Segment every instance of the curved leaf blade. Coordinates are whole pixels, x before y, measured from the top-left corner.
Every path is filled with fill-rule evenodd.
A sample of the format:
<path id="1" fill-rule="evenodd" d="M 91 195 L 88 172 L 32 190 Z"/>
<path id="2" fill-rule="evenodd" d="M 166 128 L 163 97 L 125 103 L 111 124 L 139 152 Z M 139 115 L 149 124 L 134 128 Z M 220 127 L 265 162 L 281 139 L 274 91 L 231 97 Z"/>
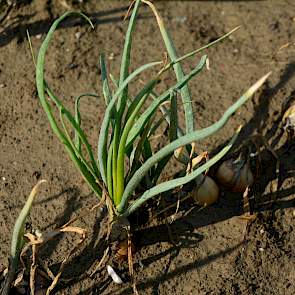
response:
<path id="1" fill-rule="evenodd" d="M 239 128 L 237 132 L 226 146 L 215 156 L 200 167 L 195 170 L 191 173 L 183 177 L 179 177 L 179 178 L 164 182 L 160 184 L 153 187 L 147 191 L 138 199 L 133 202 L 122 215 L 124 216 L 128 216 L 136 210 L 145 202 L 153 197 L 162 193 L 180 186 L 185 184 L 191 181 L 204 172 L 221 159 L 231 148 L 238 136 L 239 132 L 241 128 Z"/>
<path id="2" fill-rule="evenodd" d="M 170 97 L 170 93 L 176 91 L 181 90 L 184 85 L 197 74 L 202 70 L 206 63 L 207 56 L 205 55 L 203 56 L 202 56 L 199 63 L 191 72 L 169 89 L 152 102 L 146 110 L 140 117 L 136 122 L 132 128 L 129 134 L 126 145 L 127 145 L 127 148 L 131 145 L 138 135 L 142 130 L 150 118 L 155 112 L 159 105 L 160 105 L 166 100 Z"/>
<path id="3" fill-rule="evenodd" d="M 208 137 L 216 132 L 224 126 L 235 111 L 251 97 L 254 93 L 265 81 L 269 76 L 271 72 L 264 76 L 260 79 L 253 85 L 230 107 L 226 110 L 224 114 L 217 122 L 206 128 L 201 129 L 185 135 L 167 145 L 155 154 L 150 158 L 138 169 L 134 175 L 130 180 L 127 185 L 124 192 L 121 203 L 118 207 L 118 212 L 123 213 L 127 203 L 128 199 L 134 191 L 137 186 L 148 171 L 152 167 L 163 158 L 171 153 L 175 150 L 180 147 L 188 144 L 194 141 L 197 141 Z"/>

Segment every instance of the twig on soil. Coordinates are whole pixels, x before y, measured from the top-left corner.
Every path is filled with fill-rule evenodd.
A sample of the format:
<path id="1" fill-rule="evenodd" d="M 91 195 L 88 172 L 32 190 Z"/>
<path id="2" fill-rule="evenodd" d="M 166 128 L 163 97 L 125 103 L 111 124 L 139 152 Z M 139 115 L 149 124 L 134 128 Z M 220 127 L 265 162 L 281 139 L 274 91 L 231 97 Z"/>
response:
<path id="1" fill-rule="evenodd" d="M 30 272 L 30 286 L 31 294 L 34 295 L 35 293 L 35 275 L 37 266 L 36 262 L 37 256 L 37 245 L 32 245 L 32 262 Z"/>
<path id="2" fill-rule="evenodd" d="M 95 205 L 89 209 L 90 208 L 86 208 L 83 210 L 87 211 L 83 214 L 79 214 L 81 215 L 75 217 L 70 220 L 65 224 L 64 223 L 63 227 L 66 227 L 78 220 L 88 215 L 90 211 L 91 212 L 93 211 L 97 208 L 99 208 L 104 204 L 105 198 L 104 196 L 103 196 L 99 203 Z"/>
<path id="3" fill-rule="evenodd" d="M 41 267 L 45 270 L 44 271 L 39 269 L 38 270 L 39 273 L 48 279 L 54 280 L 55 276 L 54 275 L 47 265 L 46 265 L 41 261 L 39 259 L 38 263 L 39 262 L 40 265 L 41 263 Z"/>
<path id="4" fill-rule="evenodd" d="M 16 3 L 13 3 L 9 5 L 4 14 L 0 19 L 0 24 L 8 17 L 10 12 L 11 12 L 12 9 L 15 4 Z"/>
<path id="5" fill-rule="evenodd" d="M 134 294 L 138 295 L 139 294 L 136 286 L 136 281 L 134 275 L 133 261 L 132 252 L 132 244 L 130 230 L 130 226 L 129 226 L 125 228 L 127 233 L 128 251 L 128 264 L 130 277 L 132 282 L 132 286 L 134 293 Z"/>
<path id="6" fill-rule="evenodd" d="M 60 4 L 65 8 L 68 10 L 71 10 L 72 9 L 71 5 L 70 5 L 65 1 L 67 0 L 59 0 Z"/>
<path id="7" fill-rule="evenodd" d="M 104 262 L 109 253 L 110 247 L 108 246 L 104 252 L 104 253 L 101 259 L 98 264 L 89 276 L 90 276 L 91 279 L 100 268 Z"/>
<path id="8" fill-rule="evenodd" d="M 151 221 L 155 219 L 155 218 L 169 210 L 174 207 L 178 205 L 177 204 L 186 200 L 192 197 L 189 194 L 185 196 L 186 197 L 180 198 L 176 201 L 178 202 L 176 202 L 170 205 L 164 209 L 153 215 L 150 219 Z M 175 215 L 174 213 L 173 215 Z"/>
<path id="9" fill-rule="evenodd" d="M 126 21 L 129 16 L 133 6 L 134 6 L 134 5 L 136 1 L 134 0 L 133 0 L 128 8 L 128 9 L 123 19 L 123 21 Z"/>
<path id="10" fill-rule="evenodd" d="M 284 44 L 277 50 L 276 54 L 278 54 L 280 51 L 293 45 L 294 47 L 295 43 L 292 43 L 288 42 Z"/>
<path id="11" fill-rule="evenodd" d="M 165 222 L 165 224 L 167 228 L 168 232 L 168 234 L 170 241 L 172 245 L 177 246 L 177 244 L 174 240 L 170 225 L 166 217 Z"/>
<path id="12" fill-rule="evenodd" d="M 62 262 L 58 272 L 50 286 L 48 288 L 46 292 L 46 295 L 49 295 L 50 293 L 54 288 L 56 286 L 61 275 L 67 262 L 72 255 L 79 250 L 83 243 L 86 239 L 87 235 L 86 234 L 86 230 L 76 227 L 68 226 L 61 229 L 59 230 L 62 232 L 74 232 L 82 236 L 81 237 L 81 238 L 77 245 L 71 250 Z"/>
<path id="13" fill-rule="evenodd" d="M 244 231 L 243 242 L 245 242 L 249 233 L 250 226 L 252 221 L 253 221 L 257 218 L 256 214 L 252 214 L 250 206 L 249 199 L 250 187 L 248 186 L 244 192 L 243 195 L 243 209 L 244 213 L 241 217 L 240 215 L 239 218 L 246 221 L 245 229 Z"/>
<path id="14" fill-rule="evenodd" d="M 37 258 L 38 248 L 43 244 L 44 244 L 53 238 L 57 235 L 61 233 L 69 232 L 79 234 L 81 238 L 77 245 L 71 250 L 62 262 L 58 272 L 55 277 L 51 272 L 48 272 L 48 267 L 46 270 L 50 278 L 53 278 L 53 280 L 46 292 L 46 295 L 49 295 L 50 293 L 56 285 L 64 269 L 65 265 L 68 260 L 81 246 L 86 239 L 87 235 L 85 230 L 79 227 L 69 226 L 69 222 L 60 228 L 39 236 L 34 235 L 30 233 L 23 235 L 29 239 L 29 243 L 25 249 L 23 250 L 27 251 L 28 247 L 32 245 L 32 262 L 30 270 L 30 285 L 31 293 L 34 294 L 35 288 L 35 275 L 37 267 L 37 262 L 36 264 Z"/>

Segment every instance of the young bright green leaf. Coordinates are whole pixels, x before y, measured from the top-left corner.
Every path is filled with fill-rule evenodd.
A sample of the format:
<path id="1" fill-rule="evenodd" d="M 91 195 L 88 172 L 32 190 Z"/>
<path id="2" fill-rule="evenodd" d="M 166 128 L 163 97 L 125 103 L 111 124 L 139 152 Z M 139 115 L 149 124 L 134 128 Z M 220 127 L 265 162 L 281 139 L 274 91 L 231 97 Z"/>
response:
<path id="1" fill-rule="evenodd" d="M 111 199 L 113 200 L 113 186 L 112 175 L 113 171 L 112 162 L 113 145 L 113 141 L 112 141 L 109 148 L 108 152 L 107 163 L 107 185 L 108 193 Z"/>
<path id="2" fill-rule="evenodd" d="M 125 125 L 123 130 L 119 145 L 118 153 L 117 172 L 117 185 L 115 201 L 115 205 L 118 205 L 121 199 L 124 189 L 124 180 L 125 174 L 124 163 L 124 159 L 126 151 L 126 143 L 128 135 L 141 108 L 149 95 L 151 91 L 157 83 L 158 79 L 154 79 L 149 82 L 139 93 L 134 100 L 135 104 L 129 107 L 134 109 L 128 120 Z"/>
<path id="3" fill-rule="evenodd" d="M 121 130 L 121 122 L 128 98 L 128 85 L 127 83 L 123 90 L 120 94 L 118 101 L 118 112 L 115 119 L 114 135 L 113 142 L 114 140 L 113 149 L 112 161 L 113 165 L 113 183 L 116 188 L 117 184 L 117 180 L 116 178 L 117 172 L 117 166 L 118 148 L 120 140 Z M 136 18 L 140 2 L 139 0 L 136 0 L 133 11 L 131 16 L 126 34 L 121 63 L 119 85 L 122 85 L 123 81 L 128 77 L 130 61 L 130 56 L 132 40 L 132 34 L 134 30 L 136 22 Z"/>
<path id="4" fill-rule="evenodd" d="M 152 123 L 155 118 L 155 116 L 152 116 L 152 117 L 145 127 L 135 148 L 134 148 L 132 152 L 129 160 L 131 168 L 129 170 L 128 176 L 126 177 L 127 181 L 126 182 L 130 179 L 141 164 L 140 163 L 140 158 L 142 154 L 143 152 L 144 154 L 144 144 L 146 140 L 150 130 Z"/>
<path id="5" fill-rule="evenodd" d="M 98 159 L 100 168 L 101 176 L 105 184 L 106 184 L 106 169 L 107 147 L 108 129 L 111 117 L 111 111 L 113 108 L 115 104 L 117 99 L 125 87 L 138 75 L 145 70 L 151 67 L 158 65 L 159 65 L 163 62 L 153 62 L 142 66 L 137 69 L 127 77 L 119 87 L 114 95 L 107 108 L 105 112 L 105 114 L 101 127 L 98 144 Z"/>

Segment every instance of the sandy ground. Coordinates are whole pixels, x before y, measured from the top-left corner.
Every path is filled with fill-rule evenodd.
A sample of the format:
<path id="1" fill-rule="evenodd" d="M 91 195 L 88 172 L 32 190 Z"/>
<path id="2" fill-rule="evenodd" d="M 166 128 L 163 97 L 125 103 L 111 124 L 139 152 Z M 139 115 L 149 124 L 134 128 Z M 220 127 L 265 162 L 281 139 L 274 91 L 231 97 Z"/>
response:
<path id="1" fill-rule="evenodd" d="M 238 25 L 243 25 L 230 39 L 207 51 L 210 61 L 210 71 L 204 71 L 190 83 L 192 93 L 197 128 L 208 126 L 217 120 L 223 113 L 252 83 L 269 71 L 273 72 L 268 82 L 231 120 L 218 134 L 198 144 L 198 151 L 212 151 L 230 137 L 239 124 L 243 124 L 241 142 L 257 132 L 262 134 L 280 157 L 279 191 L 274 191 L 272 185 L 276 179 L 274 158 L 267 152 L 262 152 L 262 171 L 255 188 L 253 203 L 256 219 L 246 228 L 247 222 L 237 217 L 243 213 L 241 195 L 223 192 L 219 201 L 212 207 L 202 210 L 195 208 L 185 217 L 179 218 L 169 226 L 174 244 L 166 224 L 157 219 L 143 226 L 133 223 L 134 236 L 137 246 L 135 261 L 137 287 L 140 294 L 295 294 L 294 247 L 294 184 L 294 143 L 282 132 L 280 123 L 283 105 L 295 92 L 295 57 L 294 53 L 295 31 L 295 3 L 286 1 L 155 1 L 181 55 L 215 39 Z M 30 32 L 36 53 L 53 19 L 67 10 L 63 1 L 28 1 L 23 5 L 12 9 L 0 28 L 0 219 L 0 270 L 7 266 L 10 241 L 14 222 L 32 187 L 41 178 L 50 181 L 43 188 L 34 206 L 26 226 L 27 232 L 36 229 L 46 231 L 61 225 L 80 212 L 83 207 L 94 205 L 97 201 L 70 161 L 62 146 L 53 135 L 36 93 L 34 68 L 26 38 L 26 28 Z M 94 21 L 95 29 L 91 30 L 85 23 L 77 21 L 66 22 L 55 34 L 46 60 L 46 76 L 52 87 L 68 106 L 72 106 L 73 100 L 79 93 L 92 92 L 102 95 L 98 62 L 99 54 L 103 52 L 107 57 L 109 71 L 117 77 L 127 22 L 121 21 L 128 8 L 128 1 L 90 1 L 79 4 L 68 2 L 74 10 L 83 10 Z M 61 281 L 55 294 L 132 294 L 132 288 L 128 279 L 126 265 L 122 266 L 121 273 L 126 283 L 120 286 L 111 282 L 104 269 L 91 278 L 86 274 L 101 257 L 106 244 L 98 238 L 104 225 L 96 212 L 81 219 L 77 224 L 88 230 L 89 236 L 83 248 L 67 263 L 62 279 L 74 278 L 71 282 Z M 132 68 L 150 61 L 162 60 L 164 52 L 163 43 L 154 17 L 146 7 L 142 7 L 134 38 Z M 54 272 L 77 240 L 75 236 L 65 235 L 50 242 L 40 254 L 45 264 Z M 83 126 L 89 135 L 91 143 L 95 145 L 104 107 L 102 99 L 90 99 L 82 105 Z M 198 56 L 184 63 L 186 72 L 198 63 Z M 174 80 L 172 71 L 163 80 L 163 87 L 170 85 Z M 141 84 L 132 85 L 136 91 Z M 291 45 L 279 51 L 284 44 Z M 143 80 L 151 76 L 147 74 L 142 76 Z"/>

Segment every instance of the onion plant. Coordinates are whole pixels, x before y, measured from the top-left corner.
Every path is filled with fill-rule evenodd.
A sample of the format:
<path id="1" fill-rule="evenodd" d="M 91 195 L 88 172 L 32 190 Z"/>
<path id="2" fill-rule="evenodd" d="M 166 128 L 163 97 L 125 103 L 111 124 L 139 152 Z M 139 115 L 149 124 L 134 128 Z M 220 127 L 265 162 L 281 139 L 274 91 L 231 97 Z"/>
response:
<path id="1" fill-rule="evenodd" d="M 99 198 L 105 197 L 111 217 L 127 217 L 148 200 L 165 192 L 188 183 L 200 175 L 223 157 L 229 150 L 237 137 L 237 131 L 226 146 L 211 159 L 187 175 L 159 183 L 160 175 L 176 149 L 183 146 L 189 151 L 193 150 L 195 142 L 208 137 L 221 129 L 240 106 L 245 103 L 264 82 L 269 74 L 265 75 L 246 91 L 224 114 L 217 122 L 208 127 L 195 130 L 191 95 L 188 86 L 188 82 L 205 68 L 208 60 L 207 55 L 200 56 L 198 64 L 186 75 L 182 69 L 181 62 L 224 39 L 234 32 L 237 28 L 213 42 L 181 57 L 177 53 L 174 44 L 154 6 L 146 0 L 136 0 L 130 17 L 123 50 L 119 78 L 117 79 L 107 73 L 107 69 L 103 55 L 100 56 L 102 91 L 106 105 L 104 116 L 99 132 L 97 150 L 93 149 L 81 127 L 81 116 L 79 110 L 79 102 L 82 97 L 90 94 L 79 95 L 75 103 L 75 114 L 71 113 L 54 93 L 46 81 L 44 74 L 46 52 L 54 32 L 58 26 L 66 17 L 77 14 L 86 20 L 92 26 L 90 19 L 82 13 L 68 12 L 57 19 L 51 27 L 39 51 L 36 66 L 36 79 L 38 94 L 43 108 L 46 113 L 52 129 L 67 151 L 70 157 L 90 187 Z M 156 15 L 158 23 L 170 60 L 165 62 L 158 61 L 145 64 L 130 73 L 132 37 L 139 8 L 141 2 L 148 4 Z M 163 120 L 155 120 L 156 114 L 160 109 L 169 125 L 169 143 L 159 150 L 155 149 L 151 142 L 151 136 Z M 157 73 L 149 81 L 144 84 L 138 93 L 132 98 L 129 89 L 129 84 L 142 73 L 151 68 L 157 68 Z M 178 82 L 160 94 L 156 93 L 155 88 L 163 73 L 173 68 Z M 178 94 L 180 94 L 185 114 L 185 130 L 181 130 L 178 123 Z M 116 86 L 111 88 L 110 77 Z M 55 116 L 57 109 L 60 116 Z"/>

